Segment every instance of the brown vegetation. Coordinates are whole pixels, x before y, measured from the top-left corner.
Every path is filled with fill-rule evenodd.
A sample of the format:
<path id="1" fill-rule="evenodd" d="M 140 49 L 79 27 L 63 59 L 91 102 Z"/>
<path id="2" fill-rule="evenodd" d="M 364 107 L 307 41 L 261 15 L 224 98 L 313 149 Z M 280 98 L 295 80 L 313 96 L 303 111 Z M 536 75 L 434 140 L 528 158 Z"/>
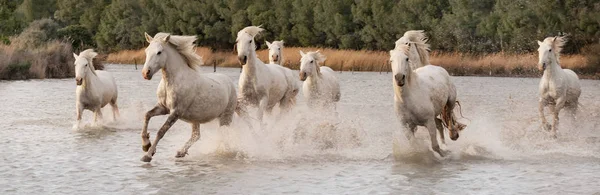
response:
<path id="1" fill-rule="evenodd" d="M 485 55 L 474 55 L 458 53 L 444 53 L 432 52 L 430 60 L 432 64 L 439 65 L 447 69 L 452 75 L 459 76 L 538 76 L 542 73 L 537 69 L 538 53 L 517 54 L 497 53 Z M 301 50 L 305 52 L 320 50 L 327 58 L 324 65 L 328 66 L 335 70 L 352 71 L 380 71 L 384 72 L 391 71 L 388 63 L 389 55 L 387 51 L 368 51 L 342 50 L 322 48 L 308 48 L 290 47 L 284 49 L 284 66 L 294 69 L 299 69 L 300 56 L 299 51 Z M 587 53 L 574 55 L 562 55 L 560 59 L 562 67 L 572 69 L 582 76 L 582 78 L 591 78 L 600 79 L 600 58 L 595 55 L 591 51 Z M 209 48 L 199 47 L 196 52 L 204 58 L 204 65 L 209 66 L 215 65 L 222 67 L 240 67 L 234 51 L 213 51 Z M 132 64 L 136 62 L 139 64 L 143 64 L 145 57 L 144 50 L 127 50 L 108 55 L 107 62 L 112 63 Z M 257 52 L 261 60 L 268 61 L 268 50 L 261 50 Z"/>
<path id="2" fill-rule="evenodd" d="M 18 79 L 41 78 L 60 78 L 73 77 L 74 71 L 71 44 L 58 41 L 53 41 L 32 49 L 25 49 L 19 48 L 16 44 L 8 45 L 0 45 L 0 72 L 0 79 Z"/>
<path id="3" fill-rule="evenodd" d="M 54 38 L 52 33 L 56 31 L 58 24 L 49 19 L 45 19 L 33 22 L 19 35 L 10 38 L 10 45 L 0 44 L 0 74 L 0 79 L 18 79 L 41 78 L 57 78 L 74 77 L 74 72 L 72 50 L 71 44 L 63 41 L 59 41 Z"/>

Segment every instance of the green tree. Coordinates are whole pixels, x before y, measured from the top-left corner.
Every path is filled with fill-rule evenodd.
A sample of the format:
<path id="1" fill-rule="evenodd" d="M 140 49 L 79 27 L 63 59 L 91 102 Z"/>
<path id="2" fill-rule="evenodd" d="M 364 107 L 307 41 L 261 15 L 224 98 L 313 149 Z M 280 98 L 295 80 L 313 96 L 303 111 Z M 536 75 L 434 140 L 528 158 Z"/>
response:
<path id="1" fill-rule="evenodd" d="M 94 37 L 100 50 L 107 51 L 114 51 L 126 49 L 133 49 L 142 47 L 145 40 L 143 36 L 143 29 L 140 28 L 141 24 L 141 15 L 140 13 L 141 9 L 140 5 L 137 1 L 123 0 L 114 0 L 104 11 L 97 33 Z"/>

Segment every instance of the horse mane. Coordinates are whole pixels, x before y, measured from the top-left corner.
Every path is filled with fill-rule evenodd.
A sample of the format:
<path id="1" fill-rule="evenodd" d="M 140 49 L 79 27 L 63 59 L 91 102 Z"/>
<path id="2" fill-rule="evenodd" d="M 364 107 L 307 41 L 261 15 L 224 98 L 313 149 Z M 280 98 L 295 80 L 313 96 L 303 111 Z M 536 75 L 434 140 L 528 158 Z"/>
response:
<path id="1" fill-rule="evenodd" d="M 276 44 L 276 45 L 280 46 L 280 48 L 284 47 L 284 41 L 282 40 L 280 41 L 273 41 L 272 44 Z"/>
<path id="2" fill-rule="evenodd" d="M 202 57 L 196 54 L 194 41 L 198 38 L 195 36 L 181 36 L 171 35 L 168 33 L 161 33 L 156 34 L 153 39 L 160 40 L 165 40 L 163 39 L 170 35 L 168 41 L 183 57 L 187 65 L 191 68 L 195 70 L 197 66 L 201 66 L 203 64 Z"/>
<path id="3" fill-rule="evenodd" d="M 397 48 L 400 45 L 404 45 L 409 43 L 413 43 L 417 49 L 417 52 L 421 61 L 423 64 L 421 65 L 426 65 L 430 64 L 429 59 L 430 44 L 427 44 L 428 39 L 425 34 L 423 30 L 411 30 L 406 32 L 405 32 L 402 38 L 395 42 Z"/>
<path id="4" fill-rule="evenodd" d="M 87 60 L 89 64 L 90 69 L 95 76 L 96 74 L 95 70 L 96 70 L 95 64 L 96 60 L 94 60 L 98 53 L 97 53 L 92 49 L 87 49 L 83 51 L 82 50 L 78 56 Z"/>
<path id="5" fill-rule="evenodd" d="M 564 45 L 566 44 L 567 40 L 565 36 L 557 36 L 553 37 L 548 37 L 544 39 L 543 43 L 550 45 L 555 54 L 555 55 L 557 59 L 557 63 L 559 60 L 560 54 L 562 50 Z"/>
<path id="6" fill-rule="evenodd" d="M 249 34 L 253 38 L 259 34 L 264 30 L 261 26 L 248 26 L 238 32 L 238 35 L 236 39 L 237 42 L 239 38 L 241 33 L 245 33 Z"/>

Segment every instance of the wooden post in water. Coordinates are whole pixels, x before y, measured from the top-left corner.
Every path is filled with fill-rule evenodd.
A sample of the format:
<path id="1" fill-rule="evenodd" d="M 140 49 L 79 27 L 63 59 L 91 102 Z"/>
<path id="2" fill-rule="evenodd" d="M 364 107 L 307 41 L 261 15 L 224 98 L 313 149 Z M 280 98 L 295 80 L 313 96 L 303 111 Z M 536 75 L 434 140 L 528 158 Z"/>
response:
<path id="1" fill-rule="evenodd" d="M 135 70 L 137 70 L 137 59 L 134 58 Z"/>
<path id="2" fill-rule="evenodd" d="M 343 66 L 344 62 L 343 60 L 340 66 L 340 72 L 341 74 L 343 70 Z"/>
<path id="3" fill-rule="evenodd" d="M 214 61 L 213 64 L 214 68 L 214 72 L 216 72 L 216 61 Z"/>

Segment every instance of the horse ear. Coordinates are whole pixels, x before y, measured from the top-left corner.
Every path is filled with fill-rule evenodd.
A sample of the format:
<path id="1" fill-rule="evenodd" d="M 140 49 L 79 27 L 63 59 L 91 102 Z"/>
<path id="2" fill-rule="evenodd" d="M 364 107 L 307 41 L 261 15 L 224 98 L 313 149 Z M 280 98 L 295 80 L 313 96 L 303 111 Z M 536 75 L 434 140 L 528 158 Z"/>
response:
<path id="1" fill-rule="evenodd" d="M 272 43 L 268 42 L 270 41 L 265 41 L 267 45 L 268 48 L 271 48 Z"/>
<path id="2" fill-rule="evenodd" d="M 305 55 L 305 54 L 301 49 L 299 52 L 303 58 Z"/>
<path id="3" fill-rule="evenodd" d="M 73 52 L 73 57 L 76 58 L 78 57 L 78 55 L 74 53 Z"/>
<path id="4" fill-rule="evenodd" d="M 553 43 L 557 40 L 558 36 L 555 36 L 553 39 Z"/>
<path id="5" fill-rule="evenodd" d="M 149 44 L 153 39 L 153 38 L 145 32 L 145 34 L 144 32 L 146 40 Z"/>
<path id="6" fill-rule="evenodd" d="M 537 42 L 540 47 L 543 43 L 544 42 L 538 41 Z"/>
<path id="7" fill-rule="evenodd" d="M 168 42 L 170 38 L 171 35 L 170 34 L 168 35 L 164 38 L 163 37 L 163 42 Z"/>
<path id="8" fill-rule="evenodd" d="M 283 45 L 284 47 L 284 41 L 282 40 L 280 42 L 282 47 Z"/>

